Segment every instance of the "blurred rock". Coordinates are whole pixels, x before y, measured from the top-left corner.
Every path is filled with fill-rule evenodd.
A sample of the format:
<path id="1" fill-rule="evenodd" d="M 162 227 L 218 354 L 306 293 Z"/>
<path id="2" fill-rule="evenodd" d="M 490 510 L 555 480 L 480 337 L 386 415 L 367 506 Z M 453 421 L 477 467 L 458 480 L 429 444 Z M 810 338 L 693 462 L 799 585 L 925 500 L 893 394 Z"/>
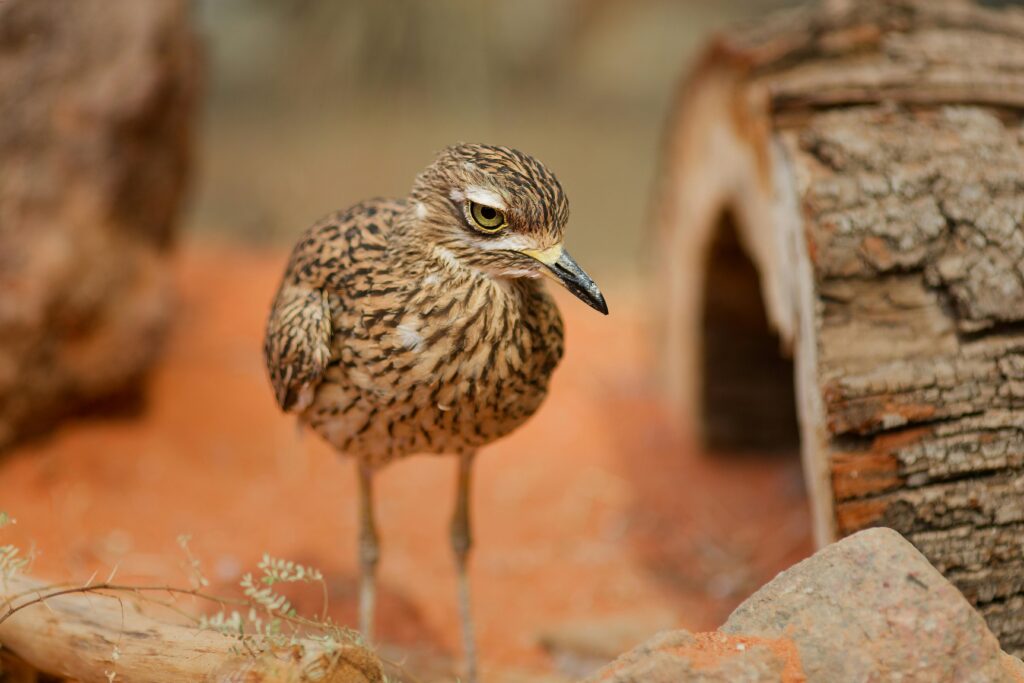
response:
<path id="1" fill-rule="evenodd" d="M 661 634 L 610 664 L 588 679 L 586 683 L 794 683 L 804 682 L 794 644 L 787 639 L 774 640 L 732 636 L 720 633 L 693 634 L 680 630 Z"/>
<path id="2" fill-rule="evenodd" d="M 1005 656 L 984 621 L 959 592 L 906 539 L 888 528 L 866 530 L 829 546 L 781 574 L 738 607 L 721 629 L 725 633 L 771 638 L 786 637 L 795 640 L 807 681 L 859 681 L 876 680 L 986 682 L 1023 680 L 1013 673 L 1015 659 Z"/>
<path id="3" fill-rule="evenodd" d="M 22 435 L 43 430 L 59 417 L 135 388 L 156 354 L 169 314 L 169 283 L 166 261 L 189 170 L 191 134 L 198 82 L 197 42 L 189 25 L 186 0 L 8 0 L 0 4 L 0 448 Z"/>
<path id="4" fill-rule="evenodd" d="M 620 654 L 642 643 L 653 634 L 673 627 L 678 621 L 672 610 L 658 609 L 626 614 L 619 614 L 598 618 L 581 619 L 554 625 L 544 629 L 539 635 L 539 642 L 555 663 L 560 672 L 578 678 L 594 671 Z"/>
<path id="5" fill-rule="evenodd" d="M 588 678 L 586 683 L 668 682 L 679 683 L 724 681 L 839 683 L 858 681 L 982 682 L 989 683 L 1024 681 L 1024 663 L 1004 653 L 983 620 L 960 593 L 908 541 L 890 529 L 878 528 L 863 531 L 829 546 L 781 574 L 738 607 L 717 633 L 695 635 L 682 631 L 661 634 Z"/>
<path id="6" fill-rule="evenodd" d="M 414 648 L 391 645 L 379 644 L 375 650 L 384 664 L 384 669 L 389 681 L 406 681 L 418 683 L 448 683 L 461 680 L 462 663 L 459 655 L 442 654 L 435 649 L 418 645 Z M 570 683 L 575 679 L 556 674 L 485 663 L 483 670 L 482 679 L 488 683 Z"/>

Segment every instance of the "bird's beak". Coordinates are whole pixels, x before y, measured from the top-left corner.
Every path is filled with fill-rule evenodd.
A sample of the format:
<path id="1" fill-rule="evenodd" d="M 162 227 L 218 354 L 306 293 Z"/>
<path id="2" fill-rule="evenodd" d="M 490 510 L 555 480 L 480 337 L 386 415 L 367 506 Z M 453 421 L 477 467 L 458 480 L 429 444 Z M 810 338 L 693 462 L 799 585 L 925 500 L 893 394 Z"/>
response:
<path id="1" fill-rule="evenodd" d="M 555 279 L 573 294 L 591 307 L 603 314 L 608 315 L 608 308 L 604 298 L 597 285 L 565 250 L 561 243 L 544 250 L 524 250 L 522 253 L 544 264 L 547 268 L 546 273 Z"/>

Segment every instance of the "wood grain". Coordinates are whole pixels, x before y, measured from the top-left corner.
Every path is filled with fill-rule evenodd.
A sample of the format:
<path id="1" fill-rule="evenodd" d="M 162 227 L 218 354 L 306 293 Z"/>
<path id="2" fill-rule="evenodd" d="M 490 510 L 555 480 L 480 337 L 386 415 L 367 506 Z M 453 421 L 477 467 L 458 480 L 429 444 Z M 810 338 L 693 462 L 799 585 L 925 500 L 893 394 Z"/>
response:
<path id="1" fill-rule="evenodd" d="M 116 674 L 115 681 L 157 683 L 177 683 L 181 681 L 206 681 L 228 683 L 331 681 L 337 683 L 377 683 L 383 680 L 380 662 L 369 650 L 353 645 L 331 654 L 312 641 L 302 642 L 284 652 L 255 656 L 246 652 L 237 639 L 145 614 L 128 594 L 103 595 L 78 593 L 59 596 L 22 609 L 0 624 L 0 644 L 42 672 L 87 683 L 108 683 L 110 673 Z M 22 576 L 0 584 L 0 603 L 6 613 L 8 598 L 25 594 L 31 599 L 35 590 L 47 592 L 45 584 Z"/>

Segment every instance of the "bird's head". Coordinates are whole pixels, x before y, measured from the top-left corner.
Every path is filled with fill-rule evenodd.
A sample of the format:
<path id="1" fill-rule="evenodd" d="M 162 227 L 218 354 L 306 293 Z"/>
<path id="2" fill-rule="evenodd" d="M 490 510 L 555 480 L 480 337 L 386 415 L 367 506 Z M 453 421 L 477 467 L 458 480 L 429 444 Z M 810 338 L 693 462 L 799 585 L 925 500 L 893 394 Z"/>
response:
<path id="1" fill-rule="evenodd" d="M 509 148 L 476 144 L 458 144 L 445 149 L 417 179 L 413 188 L 407 226 L 416 238 L 425 240 L 439 257 L 459 267 L 474 268 L 496 278 L 549 277 L 556 280 L 588 305 L 605 314 L 609 312 L 603 296 L 595 283 L 569 255 L 562 245 L 569 212 L 567 199 L 557 178 L 535 158 Z"/>

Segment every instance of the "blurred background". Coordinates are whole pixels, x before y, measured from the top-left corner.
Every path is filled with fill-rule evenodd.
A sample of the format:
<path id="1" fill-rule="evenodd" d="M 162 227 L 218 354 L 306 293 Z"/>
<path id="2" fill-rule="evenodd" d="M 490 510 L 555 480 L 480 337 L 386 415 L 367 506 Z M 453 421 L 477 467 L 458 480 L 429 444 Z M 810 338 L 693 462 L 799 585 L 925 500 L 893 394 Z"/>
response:
<path id="1" fill-rule="evenodd" d="M 415 174 L 443 147 L 458 140 L 505 144 L 533 153 L 558 174 L 571 200 L 569 244 L 579 260 L 598 272 L 635 271 L 640 262 L 651 186 L 657 166 L 660 133 L 677 84 L 693 56 L 714 31 L 736 21 L 752 21 L 767 11 L 801 3 L 791 0 L 520 0 L 509 2 L 466 0 L 363 2 L 320 0 L 198 0 L 194 7 L 204 40 L 208 66 L 197 183 L 186 221 L 188 234 L 234 238 L 248 243 L 285 244 L 320 215 L 370 196 L 405 195 Z"/>
<path id="2" fill-rule="evenodd" d="M 699 452 L 653 391 L 646 263 L 647 218 L 666 115 L 692 59 L 720 28 L 796 3 L 779 0 L 364 0 L 210 0 L 122 3 L 113 15 L 88 3 L 65 5 L 74 22 L 24 0 L 0 8 L 0 107 L 8 126 L 0 138 L 7 160 L 0 175 L 0 296 L 0 509 L 18 518 L 1 539 L 33 552 L 32 573 L 50 580 L 83 581 L 116 568 L 121 581 L 188 582 L 189 567 L 176 540 L 185 533 L 215 592 L 231 592 L 265 552 L 315 565 L 328 577 L 331 616 L 343 624 L 355 621 L 355 481 L 351 466 L 275 409 L 260 352 L 265 317 L 292 242 L 316 218 L 370 196 L 402 196 L 439 149 L 458 140 L 504 144 L 534 154 L 558 175 L 571 201 L 568 247 L 606 292 L 612 315 L 604 319 L 561 292 L 556 294 L 567 323 L 568 352 L 544 409 L 522 430 L 486 451 L 476 473 L 474 585 L 482 659 L 490 680 L 559 681 L 580 676 L 664 627 L 714 628 L 752 591 L 813 548 L 796 445 L 775 455 Z M 380 635 L 420 672 L 448 671 L 460 648 L 446 526 L 455 483 L 449 459 L 415 458 L 390 468 L 381 476 L 378 515 L 383 541 Z M 299 611 L 318 612 L 319 592 L 292 595 Z M 200 39 L 195 64 L 181 28 L 189 23 Z M 49 48 L 78 40 L 88 57 Z M 199 78 L 173 76 L 195 68 Z"/>

